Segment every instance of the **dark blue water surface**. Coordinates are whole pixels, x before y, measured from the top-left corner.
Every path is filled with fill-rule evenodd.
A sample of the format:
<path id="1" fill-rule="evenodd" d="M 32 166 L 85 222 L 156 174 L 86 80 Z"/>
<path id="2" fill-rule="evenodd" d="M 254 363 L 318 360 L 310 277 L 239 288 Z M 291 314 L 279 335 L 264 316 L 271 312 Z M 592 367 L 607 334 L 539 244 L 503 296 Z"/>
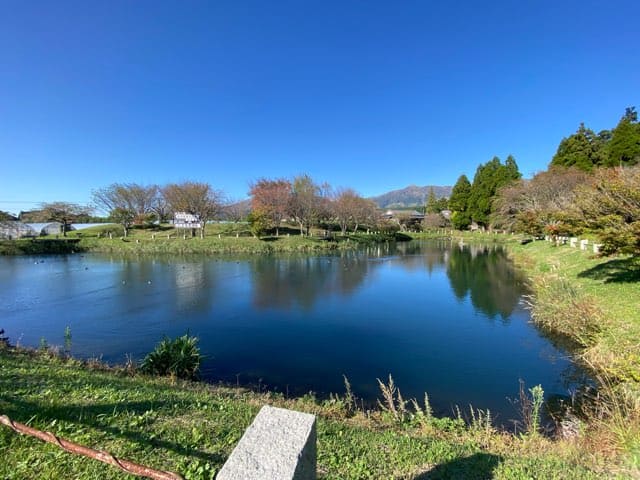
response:
<path id="1" fill-rule="evenodd" d="M 517 397 L 520 378 L 530 386 L 541 383 L 547 394 L 566 394 L 575 370 L 566 355 L 532 325 L 522 302 L 524 283 L 500 249 L 492 246 L 461 246 L 447 242 L 410 242 L 336 254 L 238 257 L 195 256 L 181 257 L 123 257 L 100 255 L 45 256 L 0 258 L 0 328 L 4 328 L 11 342 L 37 347 L 42 336 L 51 344 L 63 345 L 66 325 L 72 330 L 72 354 L 82 357 L 99 357 L 109 362 L 124 363 L 127 353 L 140 360 L 164 334 L 174 337 L 188 332 L 199 337 L 202 353 L 206 355 L 202 374 L 207 380 L 259 385 L 293 395 L 313 391 L 320 395 L 344 392 L 342 374 L 347 375 L 357 396 L 371 402 L 378 396 L 377 378 L 386 379 L 391 372 L 404 397 L 422 399 L 426 390 L 437 412 L 450 414 L 454 405 L 488 408 L 504 423 L 518 414 L 508 398 Z"/>

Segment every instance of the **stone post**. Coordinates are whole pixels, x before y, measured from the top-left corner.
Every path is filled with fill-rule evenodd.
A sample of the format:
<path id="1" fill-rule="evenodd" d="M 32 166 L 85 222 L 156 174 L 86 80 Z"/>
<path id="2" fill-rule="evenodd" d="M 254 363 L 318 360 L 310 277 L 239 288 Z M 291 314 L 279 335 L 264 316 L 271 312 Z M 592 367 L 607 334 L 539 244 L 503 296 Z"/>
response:
<path id="1" fill-rule="evenodd" d="M 228 459 L 216 477 L 217 480 L 316 480 L 316 428 L 314 415 L 268 406 L 264 406 L 247 429 Z"/>

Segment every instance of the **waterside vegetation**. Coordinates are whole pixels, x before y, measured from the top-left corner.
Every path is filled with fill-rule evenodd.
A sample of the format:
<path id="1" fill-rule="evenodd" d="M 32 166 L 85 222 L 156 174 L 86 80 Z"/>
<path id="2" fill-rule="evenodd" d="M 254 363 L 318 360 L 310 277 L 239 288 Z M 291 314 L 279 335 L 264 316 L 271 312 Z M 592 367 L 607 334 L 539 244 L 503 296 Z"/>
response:
<path id="1" fill-rule="evenodd" d="M 634 471 L 636 475 L 640 474 L 640 327 L 640 257 L 624 253 L 611 256 L 596 255 L 591 251 L 552 241 L 531 241 L 532 237 L 484 232 L 456 232 L 450 239 L 457 243 L 497 242 L 505 245 L 516 265 L 526 273 L 531 291 L 527 302 L 532 314 L 532 320 L 544 330 L 555 336 L 572 352 L 575 360 L 590 372 L 595 382 L 593 387 L 577 392 L 564 408 L 567 415 L 559 423 L 559 434 L 568 433 L 588 451 L 600 451 L 613 458 L 619 458 Z"/>
<path id="2" fill-rule="evenodd" d="M 108 368 L 97 362 L 82 363 L 71 358 L 40 352 L 1 348 L 0 353 L 0 411 L 15 420 L 75 442 L 110 452 L 118 457 L 145 464 L 154 468 L 178 472 L 188 479 L 208 479 L 213 478 L 261 406 L 267 404 L 318 414 L 318 474 L 323 479 L 403 478 L 424 479 L 428 478 L 581 479 L 613 477 L 625 478 L 624 470 L 611 464 L 606 465 L 571 442 L 557 443 L 534 432 L 516 436 L 496 431 L 485 413 L 466 409 L 457 419 L 434 418 L 429 414 L 428 403 L 417 411 L 409 410 L 392 380 L 380 383 L 385 386 L 384 408 L 369 413 L 355 407 L 350 394 L 338 395 L 320 403 L 311 395 L 288 400 L 279 394 L 252 391 L 180 380 L 175 377 L 152 377 L 141 374 L 134 368 Z M 112 467 L 69 454 L 55 447 L 15 433 L 4 427 L 0 429 L 0 477 L 5 478 L 126 478 L 124 474 Z"/>
<path id="3" fill-rule="evenodd" d="M 574 414 L 584 419 L 580 436 L 593 448 L 605 449 L 623 457 L 638 471 L 640 467 L 640 307 L 640 258 L 626 254 L 613 257 L 601 257 L 567 246 L 555 246 L 548 242 L 538 241 L 524 245 L 514 244 L 510 248 L 516 263 L 524 267 L 531 278 L 532 293 L 530 304 L 533 320 L 546 330 L 561 334 L 571 342 L 576 359 L 591 371 L 596 382 L 596 389 L 579 392 L 571 408 Z"/>
<path id="4" fill-rule="evenodd" d="M 107 224 L 89 228 L 85 230 L 69 232 L 66 238 L 57 238 L 53 235 L 34 239 L 0 240 L 0 255 L 27 255 L 91 252 L 136 254 L 181 254 L 202 253 L 206 254 L 229 253 L 256 253 L 260 254 L 280 252 L 317 252 L 330 250 L 355 248 L 359 246 L 382 242 L 410 240 L 408 236 L 392 228 L 376 232 L 341 233 L 315 228 L 310 230 L 310 235 L 301 236 L 297 230 L 287 226 L 280 227 L 278 235 L 270 231 L 259 237 L 252 234 L 248 223 L 215 223 L 208 226 L 204 237 L 196 236 L 167 224 L 158 226 L 136 227 L 129 227 L 127 238 L 123 236 L 123 227 L 113 224 Z"/>

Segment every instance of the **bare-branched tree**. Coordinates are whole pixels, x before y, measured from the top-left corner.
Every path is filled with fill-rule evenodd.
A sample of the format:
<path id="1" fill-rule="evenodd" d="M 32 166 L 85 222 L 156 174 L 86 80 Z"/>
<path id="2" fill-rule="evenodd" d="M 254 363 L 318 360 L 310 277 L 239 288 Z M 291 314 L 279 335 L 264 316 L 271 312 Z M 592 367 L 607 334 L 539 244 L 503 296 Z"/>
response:
<path id="1" fill-rule="evenodd" d="M 91 212 L 91 208 L 89 207 L 67 202 L 57 201 L 58 202 L 43 203 L 40 207 L 40 211 L 38 214 L 40 221 L 53 221 L 60 222 L 63 236 L 65 236 L 71 225 L 78 217 L 89 215 Z"/>
<path id="2" fill-rule="evenodd" d="M 200 232 L 200 237 L 204 239 L 206 223 L 214 218 L 221 210 L 223 195 L 221 191 L 215 190 L 207 183 L 190 181 L 186 181 L 178 184 L 168 184 L 161 190 L 169 208 L 172 213 L 183 212 L 195 215 L 198 217 L 202 225 Z"/>
<path id="3" fill-rule="evenodd" d="M 279 179 L 271 180 L 263 178 L 253 183 L 250 187 L 251 203 L 251 207 L 253 211 L 259 212 L 272 223 L 276 230 L 276 236 L 279 236 L 279 229 L 281 222 L 287 218 L 291 200 L 292 192 L 291 182 L 285 179 Z"/>

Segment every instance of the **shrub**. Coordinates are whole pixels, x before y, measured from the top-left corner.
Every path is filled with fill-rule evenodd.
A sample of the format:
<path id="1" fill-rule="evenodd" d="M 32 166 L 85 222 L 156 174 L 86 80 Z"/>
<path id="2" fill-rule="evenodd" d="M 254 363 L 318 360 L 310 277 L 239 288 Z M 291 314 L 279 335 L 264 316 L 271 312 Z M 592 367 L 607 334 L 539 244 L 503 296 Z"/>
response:
<path id="1" fill-rule="evenodd" d="M 181 378 L 192 379 L 196 378 L 202 357 L 198 345 L 197 347 L 198 338 L 190 336 L 188 333 L 173 340 L 166 336 L 156 345 L 155 349 L 144 358 L 141 365 L 141 369 L 144 373 Z"/>

